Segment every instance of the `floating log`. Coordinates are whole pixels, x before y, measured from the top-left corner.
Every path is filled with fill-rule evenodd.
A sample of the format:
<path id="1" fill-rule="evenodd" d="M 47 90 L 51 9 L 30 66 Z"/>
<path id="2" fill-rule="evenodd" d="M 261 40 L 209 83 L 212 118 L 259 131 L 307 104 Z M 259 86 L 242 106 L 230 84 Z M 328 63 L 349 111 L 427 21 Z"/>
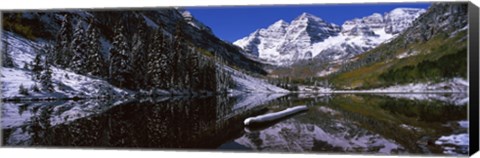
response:
<path id="1" fill-rule="evenodd" d="M 288 108 L 282 111 L 261 115 L 254 117 L 250 117 L 244 120 L 244 125 L 250 125 L 254 123 L 260 123 L 273 121 L 290 115 L 306 110 L 308 110 L 308 107 L 304 105 L 301 105 L 299 106 Z"/>

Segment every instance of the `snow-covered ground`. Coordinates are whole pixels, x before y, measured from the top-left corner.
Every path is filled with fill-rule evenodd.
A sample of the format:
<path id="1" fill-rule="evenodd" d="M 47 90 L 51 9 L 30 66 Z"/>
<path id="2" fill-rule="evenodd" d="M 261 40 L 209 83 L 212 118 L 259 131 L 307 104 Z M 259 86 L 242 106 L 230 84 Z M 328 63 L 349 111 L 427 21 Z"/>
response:
<path id="1" fill-rule="evenodd" d="M 264 80 L 252 77 L 241 72 L 231 68 L 227 66 L 222 66 L 226 71 L 226 72 L 230 73 L 232 78 L 236 84 L 236 88 L 231 90 L 229 92 L 234 94 L 237 93 L 288 93 L 289 91 L 276 86 L 272 85 L 265 81 Z"/>
<path id="2" fill-rule="evenodd" d="M 466 80 L 459 78 L 454 78 L 447 81 L 438 83 L 421 83 L 392 86 L 390 87 L 374 89 L 366 90 L 337 90 L 330 88 L 326 87 L 314 86 L 299 86 L 299 91 L 295 92 L 303 96 L 316 96 L 313 94 L 324 94 L 347 93 L 366 93 L 384 95 L 391 97 L 398 98 L 402 98 L 412 100 L 440 101 L 450 103 L 456 105 L 466 105 L 469 101 L 469 97 L 467 93 L 469 84 Z"/>
<path id="3" fill-rule="evenodd" d="M 95 98 L 108 95 L 115 96 L 125 96 L 131 93 L 131 92 L 114 87 L 107 82 L 103 80 L 81 75 L 68 71 L 56 68 L 53 68 L 52 80 L 55 91 L 51 92 L 42 91 L 36 92 L 30 89 L 35 85 L 40 86 L 41 84 L 37 81 L 33 79 L 31 72 L 23 69 L 15 68 L 7 68 L 3 67 L 1 72 L 2 92 L 2 99 L 48 99 L 55 98 L 59 99 L 64 98 L 72 98 L 76 97 L 81 98 Z M 24 95 L 19 93 L 20 84 L 29 89 L 29 95 Z"/>
<path id="4" fill-rule="evenodd" d="M 335 90 L 331 88 L 318 86 L 298 86 L 299 92 L 304 93 L 333 93 Z"/>
<path id="5" fill-rule="evenodd" d="M 32 61 L 36 54 L 40 52 L 40 43 L 31 41 L 7 32 L 3 34 L 2 38 L 7 40 L 9 51 L 13 61 L 17 67 L 11 68 L 2 67 L 0 80 L 2 84 L 2 99 L 32 99 L 71 98 L 75 97 L 84 98 L 95 98 L 108 95 L 115 96 L 125 96 L 131 94 L 132 92 L 114 87 L 106 81 L 93 77 L 82 75 L 66 70 L 57 68 L 52 66 L 52 81 L 54 88 L 53 92 L 42 91 L 38 92 L 33 91 L 32 88 L 34 85 L 41 86 L 40 82 L 34 79 L 31 71 L 23 69 L 23 65 Z M 27 88 L 29 93 L 28 95 L 20 94 L 19 90 L 20 84 Z"/>
<path id="6" fill-rule="evenodd" d="M 234 102 L 233 110 L 247 108 L 253 107 L 265 104 L 271 101 L 286 95 L 287 94 L 279 93 L 239 93 L 237 94 L 230 94 L 229 97 L 234 97 L 236 100 L 235 104 Z"/>
<path id="7" fill-rule="evenodd" d="M 41 49 L 41 44 L 37 43 L 38 42 L 33 42 L 27 39 L 26 39 L 7 31 L 3 31 L 2 34 L 2 42 L 5 41 L 7 42 L 5 43 L 8 47 L 8 52 L 11 56 L 13 60 L 13 63 L 18 67 L 22 67 L 27 63 L 28 63 L 32 62 L 35 57 L 36 53 Z"/>
<path id="8" fill-rule="evenodd" d="M 302 93 L 464 93 L 468 92 L 469 85 L 468 81 L 461 78 L 454 78 L 443 82 L 435 83 L 428 82 L 426 83 L 412 83 L 403 85 L 389 86 L 391 87 L 373 89 L 365 90 L 337 90 L 330 88 L 326 87 L 312 86 L 299 86 L 299 92 Z"/>
<path id="9" fill-rule="evenodd" d="M 468 81 L 461 78 L 454 78 L 452 79 L 438 83 L 412 83 L 405 85 L 401 85 L 393 86 L 385 88 L 374 89 L 369 91 L 378 92 L 438 92 L 440 93 L 445 92 L 449 93 L 456 92 L 467 92 L 469 84 Z"/>

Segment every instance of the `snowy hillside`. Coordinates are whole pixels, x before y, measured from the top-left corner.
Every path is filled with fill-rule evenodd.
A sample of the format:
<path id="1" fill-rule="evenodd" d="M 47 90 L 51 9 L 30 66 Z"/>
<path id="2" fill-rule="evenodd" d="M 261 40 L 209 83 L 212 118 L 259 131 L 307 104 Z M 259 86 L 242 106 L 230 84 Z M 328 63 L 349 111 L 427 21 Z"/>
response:
<path id="1" fill-rule="evenodd" d="M 231 68 L 227 66 L 221 66 L 229 73 L 233 80 L 235 85 L 235 88 L 230 90 L 231 94 L 231 95 L 235 95 L 239 93 L 288 93 L 289 91 L 279 87 L 272 85 L 261 79 L 250 76 L 243 73 L 237 70 Z"/>
<path id="2" fill-rule="evenodd" d="M 131 92 L 114 87 L 105 81 L 97 78 L 77 74 L 70 71 L 57 68 L 52 66 L 52 80 L 54 91 L 48 91 L 40 90 L 41 82 L 35 79 L 32 71 L 24 68 L 25 64 L 30 64 L 34 59 L 37 53 L 41 52 L 40 47 L 41 43 L 31 41 L 9 32 L 4 32 L 1 40 L 5 40 L 8 47 L 8 52 L 16 66 L 10 68 L 2 67 L 0 80 L 2 83 L 2 99 L 37 99 L 60 98 L 84 98 L 114 96 L 124 96 L 130 94 Z M 26 90 L 27 88 L 28 94 L 20 94 L 20 88 L 22 85 Z"/>
<path id="3" fill-rule="evenodd" d="M 376 12 L 370 16 L 346 21 L 341 27 L 332 23 L 328 23 L 320 18 L 310 14 L 304 13 L 289 23 L 285 22 L 284 20 L 280 20 L 266 28 L 260 29 L 256 31 L 248 36 L 234 42 L 235 44 L 261 59 L 266 60 L 268 63 L 276 65 L 290 65 L 300 60 L 315 58 L 330 61 L 348 58 L 369 50 L 390 39 L 411 25 L 412 21 L 426 11 L 424 9 L 406 8 L 398 8 L 382 15 Z"/>
<path id="4" fill-rule="evenodd" d="M 396 85 L 383 88 L 370 89 L 360 90 L 337 90 L 330 88 L 326 87 L 314 86 L 299 86 L 299 92 L 304 93 L 464 93 L 468 91 L 469 84 L 468 81 L 461 78 L 454 78 L 445 81 L 436 83 L 432 82 L 413 83 L 407 84 Z"/>
<path id="5" fill-rule="evenodd" d="M 124 96 L 134 93 L 127 90 L 117 88 L 113 86 L 106 81 L 102 79 L 95 77 L 80 75 L 71 71 L 58 68 L 52 66 L 52 78 L 54 89 L 52 92 L 42 91 L 33 91 L 34 87 L 40 87 L 41 83 L 34 79 L 33 71 L 22 68 L 25 64 L 29 65 L 34 59 L 37 53 L 41 53 L 41 42 L 34 42 L 9 32 L 7 32 L 2 36 L 8 45 L 8 52 L 11 56 L 16 67 L 2 67 L 1 75 L 2 87 L 2 94 L 4 99 L 37 99 L 60 98 L 84 98 L 114 96 Z M 286 93 L 288 91 L 270 84 L 260 79 L 252 77 L 241 72 L 224 65 L 222 67 L 229 72 L 236 85 L 236 88 L 231 90 L 232 94 L 249 92 L 272 93 Z M 20 94 L 20 85 L 28 89 L 28 94 Z"/>

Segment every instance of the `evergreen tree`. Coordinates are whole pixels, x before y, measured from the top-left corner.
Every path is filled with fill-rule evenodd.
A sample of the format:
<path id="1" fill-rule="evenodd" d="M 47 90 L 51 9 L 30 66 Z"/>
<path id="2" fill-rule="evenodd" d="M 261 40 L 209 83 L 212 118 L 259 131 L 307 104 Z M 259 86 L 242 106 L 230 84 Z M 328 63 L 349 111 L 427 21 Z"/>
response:
<path id="1" fill-rule="evenodd" d="M 2 47 L 3 45 L 2 54 L 2 58 L 1 56 L 2 61 L 0 62 L 2 62 L 2 66 L 5 67 L 13 67 L 15 66 L 9 53 L 8 43 L 6 41 L 2 41 Z"/>
<path id="2" fill-rule="evenodd" d="M 82 74 L 86 74 L 87 70 L 87 61 L 86 63 L 87 57 L 87 39 L 84 32 L 83 25 L 81 21 L 79 21 L 76 26 L 73 36 L 73 39 L 71 44 L 70 47 L 72 51 L 73 55 L 69 68 L 75 72 Z"/>
<path id="3" fill-rule="evenodd" d="M 147 33 L 148 27 L 145 23 L 144 21 L 139 21 L 139 25 L 137 26 L 137 30 L 138 32 L 134 34 L 133 38 L 132 51 L 130 59 L 132 60 L 130 62 L 132 66 L 131 72 L 130 72 L 134 78 L 133 80 L 137 89 L 141 89 L 140 88 L 145 86 L 147 81 L 146 80 L 147 76 L 146 71 L 147 73 L 148 58 L 147 51 L 148 53 L 147 37 Z"/>
<path id="4" fill-rule="evenodd" d="M 123 32 L 124 29 L 123 26 L 117 26 L 115 30 L 115 35 L 112 43 L 112 47 L 110 48 L 109 67 L 109 80 L 114 84 L 120 87 L 121 88 L 129 87 L 128 83 L 131 79 L 129 75 L 130 69 L 129 56 L 129 52 L 127 40 Z"/>
<path id="5" fill-rule="evenodd" d="M 49 44 L 46 44 L 42 46 L 43 51 L 43 55 L 44 54 L 46 55 L 45 60 L 49 61 L 50 63 L 54 63 L 54 59 L 56 54 L 57 53 L 55 49 L 56 49 L 53 45 Z"/>
<path id="6" fill-rule="evenodd" d="M 163 34 L 163 30 L 160 26 L 155 32 L 153 37 L 152 42 L 149 48 L 149 52 L 148 56 L 149 58 L 147 66 L 151 84 L 156 87 L 161 88 L 168 89 L 166 88 L 171 88 L 169 84 L 172 78 L 170 74 L 170 69 L 169 60 L 169 53 L 166 49 L 166 41 Z"/>
<path id="7" fill-rule="evenodd" d="M 215 76 L 216 80 L 215 85 L 215 91 L 220 93 L 225 92 L 231 87 L 233 81 L 232 80 L 229 73 L 224 69 L 221 67 L 215 65 L 217 64 L 214 64 L 215 70 Z M 216 56 L 215 56 L 215 62 L 224 63 L 226 62 L 221 58 Z"/>
<path id="8" fill-rule="evenodd" d="M 40 90 L 37 85 L 36 82 L 31 88 L 32 91 L 36 92 L 40 92 Z"/>
<path id="9" fill-rule="evenodd" d="M 87 47 L 87 58 L 86 62 L 87 70 L 91 75 L 99 76 L 103 76 L 105 74 L 104 72 L 105 66 L 105 62 L 102 56 L 101 52 L 101 48 L 100 37 L 97 29 L 93 27 L 93 22 L 91 22 L 87 30 L 87 42 L 88 40 Z"/>
<path id="10" fill-rule="evenodd" d="M 189 46 L 188 49 L 189 50 L 188 52 L 186 61 L 185 61 L 187 65 L 187 73 L 189 74 L 188 83 L 188 87 L 191 89 L 197 90 L 199 87 L 197 87 L 198 83 L 198 65 L 199 67 L 198 60 L 198 54 L 194 46 Z"/>
<path id="11" fill-rule="evenodd" d="M 50 91 L 50 92 L 54 90 L 54 88 L 52 82 L 52 71 L 48 60 L 46 60 L 44 65 L 45 65 L 44 69 L 41 74 L 40 78 L 40 82 L 43 90 Z"/>
<path id="12" fill-rule="evenodd" d="M 179 89 L 184 88 L 185 80 L 187 76 L 185 73 L 184 65 L 183 65 L 185 54 L 185 40 L 182 27 L 182 23 L 181 22 L 177 22 L 175 31 L 173 47 L 173 55 L 172 62 L 174 62 L 170 65 L 172 66 L 171 70 L 173 71 L 172 77 L 173 83 L 176 83 L 175 88 Z"/>
<path id="13" fill-rule="evenodd" d="M 24 62 L 23 69 L 26 70 L 30 70 L 30 65 L 28 63 Z"/>
<path id="14" fill-rule="evenodd" d="M 148 52 L 147 57 L 148 55 L 147 68 L 147 72 L 149 80 L 147 81 L 150 86 L 159 87 L 160 79 L 160 70 L 156 69 L 159 67 L 158 61 L 159 63 L 159 58 L 161 51 L 161 46 L 159 45 L 163 39 L 163 36 L 159 33 L 158 29 L 153 32 L 153 37 L 148 47 Z"/>
<path id="15" fill-rule="evenodd" d="M 72 54 L 70 46 L 72 39 L 72 34 L 73 30 L 71 24 L 70 16 L 67 15 L 69 14 L 65 14 L 62 22 L 61 27 L 56 36 L 55 52 L 50 59 L 52 63 L 60 67 L 65 68 L 70 62 L 71 57 L 72 59 Z"/>
<path id="16" fill-rule="evenodd" d="M 29 95 L 28 90 L 28 89 L 23 86 L 23 85 L 22 83 L 19 87 L 19 94 L 25 95 Z"/>
<path id="17" fill-rule="evenodd" d="M 37 53 L 34 59 L 31 67 L 31 71 L 33 72 L 34 78 L 35 80 L 39 80 L 40 78 L 41 72 L 43 71 L 43 67 L 42 63 L 41 54 L 39 53 Z"/>

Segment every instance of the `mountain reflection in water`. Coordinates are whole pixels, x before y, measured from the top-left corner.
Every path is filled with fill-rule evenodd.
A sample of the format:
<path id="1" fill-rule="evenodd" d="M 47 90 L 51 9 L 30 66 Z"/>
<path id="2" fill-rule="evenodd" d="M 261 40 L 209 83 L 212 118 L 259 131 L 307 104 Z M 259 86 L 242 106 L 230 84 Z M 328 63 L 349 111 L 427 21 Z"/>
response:
<path id="1" fill-rule="evenodd" d="M 337 152 L 360 153 L 400 154 L 410 153 L 421 154 L 468 154 L 468 134 L 465 143 L 447 139 L 457 135 L 465 136 L 469 127 L 464 125 L 467 118 L 467 104 L 468 96 L 461 94 L 448 94 L 437 97 L 414 96 L 410 94 L 406 96 L 386 94 L 324 94 L 320 95 L 282 94 L 250 94 L 233 96 L 215 96 L 191 98 L 147 98 L 135 100 L 93 100 L 42 102 L 25 102 L 21 103 L 7 102 L 2 105 L 2 143 L 7 146 L 78 147 L 99 148 L 118 148 L 122 147 L 133 148 L 175 149 L 180 148 L 195 149 L 242 150 L 290 152 Z M 309 110 L 266 125 L 261 128 L 247 128 L 242 123 L 245 118 L 265 113 L 279 111 L 296 105 L 307 105 Z"/>

